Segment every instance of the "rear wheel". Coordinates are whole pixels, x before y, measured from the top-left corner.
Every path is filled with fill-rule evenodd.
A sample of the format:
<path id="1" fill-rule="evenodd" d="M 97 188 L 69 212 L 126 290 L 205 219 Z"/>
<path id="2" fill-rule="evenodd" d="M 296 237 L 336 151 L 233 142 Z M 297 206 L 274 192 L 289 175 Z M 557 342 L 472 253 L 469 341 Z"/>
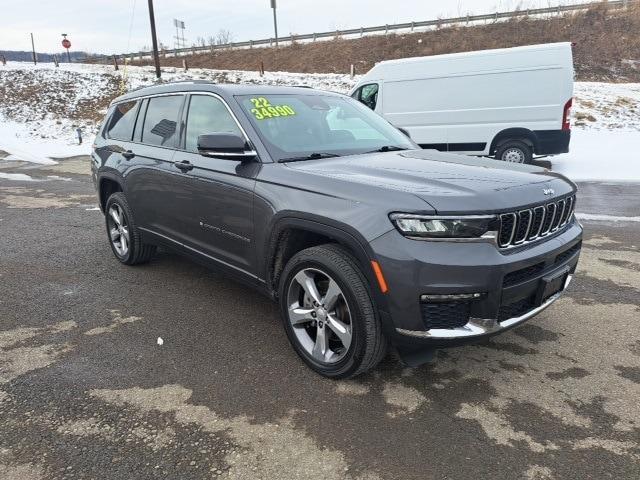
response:
<path id="1" fill-rule="evenodd" d="M 496 159 L 512 163 L 523 163 L 530 164 L 533 158 L 533 149 L 527 144 L 520 140 L 509 140 L 498 147 L 495 156 Z"/>
<path id="2" fill-rule="evenodd" d="M 338 245 L 323 245 L 301 251 L 288 262 L 281 277 L 279 292 L 281 311 L 286 332 L 293 347 L 306 364 L 319 374 L 332 378 L 348 378 L 363 373 L 376 366 L 385 355 L 386 345 L 366 280 L 352 256 Z"/>
<path id="3" fill-rule="evenodd" d="M 108 198 L 105 208 L 105 216 L 107 233 L 112 250 L 117 259 L 122 263 L 128 265 L 134 265 L 148 262 L 156 251 L 156 246 L 143 243 L 141 234 L 134 221 L 132 213 L 125 196 L 123 192 L 116 192 Z"/>

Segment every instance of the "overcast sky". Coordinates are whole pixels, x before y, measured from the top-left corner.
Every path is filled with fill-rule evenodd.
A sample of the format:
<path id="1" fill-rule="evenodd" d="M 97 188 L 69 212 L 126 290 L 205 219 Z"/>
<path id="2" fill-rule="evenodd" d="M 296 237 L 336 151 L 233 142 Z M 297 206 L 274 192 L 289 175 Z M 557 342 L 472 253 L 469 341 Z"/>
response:
<path id="1" fill-rule="evenodd" d="M 0 50 L 31 50 L 29 32 L 34 33 L 37 50 L 41 52 L 60 52 L 61 33 L 68 33 L 73 49 L 102 53 L 119 53 L 138 50 L 151 44 L 150 39 L 147 0 L 24 0 L 8 2 L 3 6 L 0 32 Z M 476 13 L 510 10 L 516 7 L 527 8 L 581 2 L 586 0 L 278 0 L 278 19 L 280 35 L 308 33 L 339 29 L 423 20 Z M 174 46 L 173 18 L 184 20 L 186 24 L 185 36 L 190 45 L 199 37 L 214 35 L 221 29 L 231 31 L 235 41 L 266 38 L 273 35 L 272 11 L 268 0 L 155 0 L 154 4 L 159 40 L 170 47 Z"/>

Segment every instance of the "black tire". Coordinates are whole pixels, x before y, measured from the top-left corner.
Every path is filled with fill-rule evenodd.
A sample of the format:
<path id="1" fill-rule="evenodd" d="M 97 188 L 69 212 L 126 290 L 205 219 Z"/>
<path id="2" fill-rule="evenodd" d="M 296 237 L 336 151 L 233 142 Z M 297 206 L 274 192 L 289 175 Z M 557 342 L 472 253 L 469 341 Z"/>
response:
<path id="1" fill-rule="evenodd" d="M 105 222 L 108 240 L 112 250 L 117 259 L 122 263 L 126 265 L 136 265 L 146 263 L 152 258 L 156 251 L 156 245 L 142 243 L 142 236 L 140 231 L 137 227 L 130 207 L 123 192 L 116 192 L 111 195 L 106 202 L 105 211 Z M 113 206 L 117 206 L 123 214 L 129 233 L 129 239 L 127 251 L 124 253 L 119 252 L 111 236 L 110 231 L 114 222 L 110 218 L 110 211 Z"/>
<path id="2" fill-rule="evenodd" d="M 337 379 L 345 379 L 364 373 L 373 368 L 385 357 L 387 346 L 387 342 L 383 335 L 378 315 L 373 303 L 369 285 L 356 260 L 341 246 L 334 244 L 327 244 L 302 250 L 292 257 L 286 265 L 280 278 L 279 299 L 284 327 L 293 348 L 307 365 L 316 372 L 326 377 Z M 351 343 L 343 358 L 335 363 L 322 363 L 308 353 L 297 338 L 289 319 L 288 297 L 290 288 L 298 273 L 308 268 L 316 269 L 328 274 L 338 285 L 342 292 L 350 313 Z"/>
<path id="3" fill-rule="evenodd" d="M 528 144 L 520 140 L 509 140 L 499 146 L 496 152 L 495 157 L 497 160 L 508 161 L 508 157 L 513 158 L 518 154 L 523 161 L 511 161 L 514 163 L 519 163 L 530 164 L 533 159 L 533 150 Z"/>

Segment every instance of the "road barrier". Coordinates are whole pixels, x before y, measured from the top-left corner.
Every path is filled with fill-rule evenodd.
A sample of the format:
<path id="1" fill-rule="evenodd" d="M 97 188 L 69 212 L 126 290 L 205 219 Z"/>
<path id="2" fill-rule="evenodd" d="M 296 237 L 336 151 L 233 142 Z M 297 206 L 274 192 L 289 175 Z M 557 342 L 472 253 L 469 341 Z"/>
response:
<path id="1" fill-rule="evenodd" d="M 467 24 L 484 21 L 491 21 L 496 22 L 500 20 L 542 15 L 555 14 L 559 15 L 563 13 L 585 10 L 604 5 L 610 9 L 624 9 L 633 4 L 637 4 L 640 0 L 607 0 L 595 2 L 521 10 L 478 15 L 471 15 L 441 19 L 403 23 L 326 32 L 287 36 L 278 38 L 280 43 L 292 43 L 302 41 L 315 41 L 319 39 L 349 36 L 361 36 L 372 33 L 387 33 L 402 30 L 408 30 L 412 32 L 418 28 L 441 27 L 446 25 Z M 180 56 L 206 52 L 213 53 L 218 50 L 245 48 L 252 48 L 258 46 L 273 46 L 275 39 L 269 38 L 260 40 L 252 40 L 216 45 L 196 46 L 174 49 L 166 49 L 159 52 L 164 56 Z M 123 60 L 127 57 L 131 60 L 137 59 L 152 58 L 152 52 L 146 51 L 131 53 L 124 53 L 117 56 Z M 109 61 L 110 55 L 84 57 L 83 62 L 90 62 Z"/>

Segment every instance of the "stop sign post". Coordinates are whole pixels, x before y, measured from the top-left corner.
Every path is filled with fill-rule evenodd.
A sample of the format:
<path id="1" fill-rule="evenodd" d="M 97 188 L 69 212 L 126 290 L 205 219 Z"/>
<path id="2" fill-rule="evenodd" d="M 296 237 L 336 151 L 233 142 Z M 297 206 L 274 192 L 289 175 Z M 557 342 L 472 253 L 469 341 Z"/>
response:
<path id="1" fill-rule="evenodd" d="M 68 62 L 71 63 L 70 55 L 69 50 L 71 46 L 71 43 L 69 39 L 67 39 L 67 34 L 62 34 L 63 38 L 62 42 L 62 46 L 66 49 L 67 53 Z"/>

